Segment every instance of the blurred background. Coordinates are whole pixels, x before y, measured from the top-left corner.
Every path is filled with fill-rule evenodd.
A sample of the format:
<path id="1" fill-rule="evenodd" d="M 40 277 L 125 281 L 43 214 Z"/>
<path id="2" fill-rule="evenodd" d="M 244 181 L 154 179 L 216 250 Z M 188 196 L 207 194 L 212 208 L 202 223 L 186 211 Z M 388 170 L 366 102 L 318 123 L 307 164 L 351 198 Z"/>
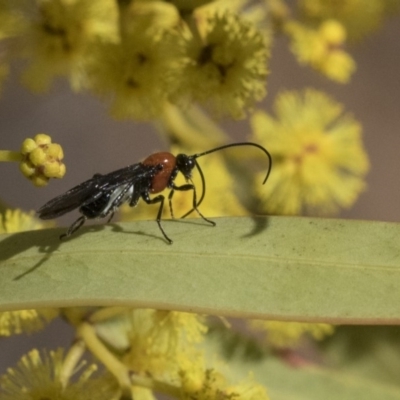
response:
<path id="1" fill-rule="evenodd" d="M 2 162 L 1 199 L 11 206 L 34 211 L 53 197 L 62 193 L 96 173 L 106 173 L 136 162 L 153 152 L 167 149 L 167 144 L 161 141 L 153 125 L 128 121 L 114 121 L 108 116 L 107 106 L 88 94 L 73 94 L 64 82 L 55 85 L 50 93 L 38 96 L 27 91 L 18 84 L 18 71 L 14 71 L 11 77 L 5 84 L 0 100 L 1 149 L 18 150 L 23 139 L 41 132 L 51 135 L 54 142 L 60 143 L 64 147 L 67 175 L 60 181 L 52 180 L 47 187 L 38 189 L 22 176 L 15 164 Z M 367 179 L 368 187 L 351 210 L 342 212 L 341 217 L 399 222 L 400 182 L 400 27 L 399 18 L 387 19 L 383 28 L 348 50 L 357 62 L 357 71 L 348 85 L 341 85 L 329 81 L 307 67 L 301 68 L 290 53 L 285 39 L 276 39 L 271 60 L 267 99 L 258 106 L 269 111 L 277 93 L 284 89 L 297 89 L 311 87 L 325 91 L 345 106 L 346 111 L 351 113 L 363 124 L 364 142 L 371 161 L 371 169 Z M 0 375 L 9 366 L 15 364 L 22 354 L 34 347 L 51 349 L 70 342 L 72 333 L 69 327 L 61 321 L 53 321 L 44 334 L 26 335 L 0 339 Z M 250 130 L 247 122 L 221 121 L 222 126 L 230 133 L 233 141 L 246 140 Z M 77 216 L 73 213 L 65 223 L 72 222 Z"/>

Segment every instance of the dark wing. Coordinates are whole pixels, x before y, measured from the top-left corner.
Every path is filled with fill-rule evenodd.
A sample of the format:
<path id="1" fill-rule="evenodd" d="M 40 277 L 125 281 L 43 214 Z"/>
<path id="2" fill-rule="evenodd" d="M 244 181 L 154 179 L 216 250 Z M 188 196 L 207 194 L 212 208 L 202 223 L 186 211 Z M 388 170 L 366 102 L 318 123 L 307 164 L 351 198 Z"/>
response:
<path id="1" fill-rule="evenodd" d="M 112 172 L 104 175 L 96 174 L 90 179 L 76 186 L 65 193 L 52 199 L 40 208 L 37 212 L 41 219 L 51 219 L 65 214 L 75 209 L 88 204 L 94 201 L 100 197 L 106 192 L 111 191 L 122 185 L 129 183 L 134 185 L 141 180 L 146 179 L 151 179 L 162 167 L 158 165 L 156 166 L 149 166 L 138 163 Z"/>

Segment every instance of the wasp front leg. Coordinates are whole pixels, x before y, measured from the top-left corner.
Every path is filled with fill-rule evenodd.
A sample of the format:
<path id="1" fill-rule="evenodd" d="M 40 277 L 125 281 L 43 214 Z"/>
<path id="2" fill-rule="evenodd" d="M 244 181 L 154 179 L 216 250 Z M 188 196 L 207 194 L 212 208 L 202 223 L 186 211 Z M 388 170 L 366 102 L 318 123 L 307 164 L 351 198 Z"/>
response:
<path id="1" fill-rule="evenodd" d="M 195 184 L 185 184 L 181 186 L 176 186 L 173 182 L 171 186 L 172 190 L 171 193 L 176 190 L 179 191 L 186 191 L 193 190 L 193 199 L 192 210 L 189 211 L 191 212 L 186 213 L 185 216 L 189 214 L 194 210 L 198 213 L 201 218 L 215 227 L 216 223 L 215 222 L 208 219 L 203 215 L 197 207 L 197 196 L 196 189 L 194 185 Z M 172 198 L 172 196 L 170 193 L 170 197 Z"/>

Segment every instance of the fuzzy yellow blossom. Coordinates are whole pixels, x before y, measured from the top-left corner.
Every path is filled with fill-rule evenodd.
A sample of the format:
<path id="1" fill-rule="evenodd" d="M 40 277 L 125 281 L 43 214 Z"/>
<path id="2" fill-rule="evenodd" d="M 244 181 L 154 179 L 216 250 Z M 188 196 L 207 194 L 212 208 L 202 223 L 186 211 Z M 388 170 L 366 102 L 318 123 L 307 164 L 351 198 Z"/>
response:
<path id="1" fill-rule="evenodd" d="M 385 16 L 399 9 L 400 5 L 399 1 L 385 0 L 371 0 L 367 1 L 361 0 L 337 0 L 333 1 L 321 0 L 301 0 L 297 3 L 303 20 L 311 23 L 318 24 L 325 20 L 334 18 L 344 25 L 350 40 L 359 40 L 378 28 L 382 23 Z"/>
<path id="2" fill-rule="evenodd" d="M 269 398 L 264 387 L 258 384 L 251 379 L 246 380 L 240 384 L 230 385 L 225 377 L 220 373 L 211 368 L 203 371 L 194 378 L 194 375 L 190 371 L 184 370 L 181 371 L 181 400 L 189 400 L 193 399 L 200 400 L 268 400 Z"/>
<path id="3" fill-rule="evenodd" d="M 118 10 L 116 2 L 112 0 L 37 0 L 33 15 L 27 10 L 21 10 L 27 13 L 24 33 L 21 37 L 21 56 L 27 59 L 29 64 L 22 77 L 23 82 L 33 91 L 43 91 L 48 89 L 54 78 L 60 76 L 68 78 L 71 86 L 74 90 L 78 90 L 85 86 L 86 77 L 85 66 L 91 51 L 91 46 L 99 42 L 115 42 L 118 38 Z"/>
<path id="4" fill-rule="evenodd" d="M 187 394 L 199 392 L 202 389 L 205 377 L 204 359 L 197 362 L 193 362 L 193 360 L 183 360 L 180 365 L 180 368 L 178 373 L 179 379 L 179 383 L 182 392 Z"/>
<path id="5" fill-rule="evenodd" d="M 232 386 L 229 386 L 226 390 L 229 399 L 236 400 L 268 400 L 269 397 L 265 388 L 261 385 L 256 383 L 253 379 L 249 378 L 248 380 L 243 382 L 243 383 Z"/>
<path id="6" fill-rule="evenodd" d="M 253 140 L 268 148 L 273 157 L 273 168 L 267 184 L 261 187 L 257 185 L 256 189 L 263 211 L 274 214 L 294 214 L 310 213 L 329 214 L 351 206 L 365 187 L 364 179 L 369 167 L 368 159 L 363 148 L 360 125 L 351 115 L 342 113 L 344 107 L 323 93 L 310 89 L 302 92 L 285 92 L 278 96 L 275 105 L 276 118 L 258 110 L 252 118 Z"/>
<path id="7" fill-rule="evenodd" d="M 206 186 L 206 193 L 204 199 L 199 208 L 202 214 L 206 217 L 230 216 L 231 215 L 240 216 L 249 214 L 238 198 L 235 192 L 236 187 L 235 178 L 233 174 L 228 168 L 221 153 L 216 153 L 205 156 L 199 159 L 198 162 L 204 174 Z M 140 219 L 154 219 L 157 212 L 157 206 L 150 206 L 142 201 L 137 207 L 133 208 L 126 204 L 121 207 L 121 219 L 124 221 L 132 221 Z M 175 218 L 179 218 L 193 208 L 193 191 L 175 191 L 172 200 L 172 206 Z M 200 177 L 198 172 L 194 170 L 193 177 L 193 182 L 196 188 L 197 200 L 200 199 L 202 192 L 202 186 Z M 169 207 L 166 201 L 162 216 L 165 220 L 171 217 Z M 177 187 L 187 183 L 182 175 L 179 173 L 175 181 Z M 181 148 L 172 147 L 171 154 L 188 153 Z M 194 211 L 187 217 L 192 218 L 199 218 L 199 215 Z M 170 189 L 166 189 L 163 193 L 167 199 Z"/>
<path id="8" fill-rule="evenodd" d="M 329 78 L 340 83 L 347 83 L 351 77 L 355 70 L 356 66 L 354 61 L 348 53 L 343 50 L 346 39 L 346 32 L 343 26 L 337 20 L 326 20 L 320 25 L 318 29 L 313 29 L 294 21 L 288 22 L 285 26 L 285 32 L 292 38 L 291 47 L 292 51 L 297 57 L 300 63 L 304 64 L 308 64 Z"/>
<path id="9" fill-rule="evenodd" d="M 106 43 L 100 44 L 93 50 L 89 70 L 89 84 L 93 92 L 106 99 L 111 99 L 111 114 L 117 118 L 134 118 L 144 120 L 153 118 L 159 115 L 172 89 L 176 85 L 175 80 L 178 75 L 177 69 L 178 65 L 177 61 L 180 45 L 180 39 L 173 28 L 179 21 L 177 10 L 172 5 L 164 4 L 165 12 L 162 19 L 158 10 L 153 10 L 150 6 L 155 7 L 158 2 L 150 2 L 146 9 L 140 1 L 137 7 L 127 9 L 123 14 L 123 33 L 121 39 L 118 43 Z"/>
<path id="10" fill-rule="evenodd" d="M 125 7 L 121 2 L 119 11 L 120 17 L 120 24 L 121 36 L 137 34 L 141 31 L 153 36 L 156 39 L 162 39 L 166 31 L 173 30 L 181 24 L 179 12 L 175 6 L 166 2 L 158 1 L 134 1 L 130 2 L 127 2 Z"/>
<path id="11" fill-rule="evenodd" d="M 181 370 L 182 388 L 182 400 L 189 400 L 193 398 L 197 400 L 209 400 L 216 399 L 227 400 L 230 398 L 224 395 L 223 389 L 227 386 L 226 378 L 222 374 L 212 369 L 208 369 L 210 370 L 201 371 L 201 385 L 199 385 L 194 382 L 192 382 L 193 376 L 188 375 L 185 371 Z"/>
<path id="12" fill-rule="evenodd" d="M 80 368 L 80 376 L 71 383 L 64 387 L 61 381 L 61 375 L 63 364 L 63 349 L 41 353 L 35 349 L 22 357 L 15 368 L 8 368 L 7 373 L 0 378 L 1 396 L 1 400 L 42 400 L 46 399 L 69 400 L 109 400 L 115 397 L 115 388 L 109 381 L 98 378 L 90 378 L 96 368 L 95 364 L 84 369 Z"/>
<path id="13" fill-rule="evenodd" d="M 203 26 L 199 26 L 200 35 L 186 35 L 183 68 L 180 84 L 172 98 L 173 101 L 184 104 L 188 101 L 197 101 L 207 106 L 217 115 L 229 115 L 235 118 L 243 118 L 248 110 L 258 101 L 262 99 L 266 93 L 267 62 L 269 54 L 269 43 L 265 36 L 253 24 L 230 12 L 210 14 L 200 22 Z"/>
<path id="14" fill-rule="evenodd" d="M 31 309 L 28 310 L 0 312 L 0 336 L 9 336 L 14 334 L 29 333 L 43 329 L 44 326 L 58 315 L 58 309 L 38 309 L 40 310 Z"/>
<path id="15" fill-rule="evenodd" d="M 207 331 L 207 327 L 202 320 L 203 318 L 196 314 L 182 312 L 158 310 L 152 313 L 152 325 L 148 332 L 148 342 L 151 347 L 150 352 L 168 354 L 172 356 L 176 356 L 177 349 L 184 343 L 189 343 L 193 344 L 202 342 Z"/>
<path id="16" fill-rule="evenodd" d="M 277 348 L 288 348 L 297 346 L 302 338 L 306 336 L 311 337 L 316 340 L 321 340 L 334 333 L 334 327 L 331 325 L 323 323 L 311 323 L 291 322 L 273 321 L 251 320 L 248 324 L 251 329 L 265 332 L 268 344 Z"/>
<path id="17" fill-rule="evenodd" d="M 173 380 L 177 378 L 180 365 L 185 362 L 196 360 L 201 355 L 195 345 L 203 340 L 207 329 L 199 315 L 186 313 L 170 311 L 142 310 L 134 310 L 131 315 L 129 339 L 130 343 L 130 349 L 123 359 L 124 363 L 138 374 L 150 374 L 157 379 L 161 379 L 169 381 Z"/>
<path id="18" fill-rule="evenodd" d="M 50 178 L 62 178 L 66 171 L 65 165 L 61 161 L 64 156 L 63 151 L 60 145 L 52 142 L 50 136 L 43 134 L 37 134 L 33 139 L 29 138 L 24 140 L 21 148 L 22 158 L 20 165 L 21 172 L 32 181 L 35 186 L 46 186 Z"/>
<path id="19" fill-rule="evenodd" d="M 34 230 L 42 229 L 46 227 L 49 227 L 49 223 L 41 221 L 35 217 L 35 212 L 33 211 L 27 213 L 19 209 L 7 209 L 0 217 L 0 233 L 13 233 Z"/>

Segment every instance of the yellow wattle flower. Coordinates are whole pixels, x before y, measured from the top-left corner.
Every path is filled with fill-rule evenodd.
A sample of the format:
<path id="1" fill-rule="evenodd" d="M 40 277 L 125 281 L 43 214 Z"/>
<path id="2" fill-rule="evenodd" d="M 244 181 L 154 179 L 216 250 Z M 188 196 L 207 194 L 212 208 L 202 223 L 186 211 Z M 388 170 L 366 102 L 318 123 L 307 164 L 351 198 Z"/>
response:
<path id="1" fill-rule="evenodd" d="M 97 368 L 95 364 L 90 365 L 84 369 L 80 368 L 79 377 L 66 385 L 62 380 L 62 373 L 64 358 L 64 350 L 60 349 L 48 352 L 40 352 L 35 348 L 21 358 L 16 367 L 12 368 L 8 368 L 7 372 L 0 378 L 1 382 L 1 400 L 40 400 L 47 399 L 70 400 L 109 400 L 118 394 L 116 388 L 109 380 L 100 378 L 91 378 Z"/>
<path id="2" fill-rule="evenodd" d="M 111 103 L 111 114 L 117 119 L 133 118 L 141 120 L 153 119 L 159 116 L 169 95 L 178 83 L 180 74 L 179 62 L 178 62 L 181 40 L 175 28 L 179 21 L 178 11 L 171 4 L 156 2 L 143 3 L 138 1 L 122 11 L 121 18 L 123 22 L 121 39 L 116 43 L 105 42 L 99 43 L 93 47 L 90 61 L 87 66 L 89 87 L 93 92 Z"/>
<path id="3" fill-rule="evenodd" d="M 266 36 L 251 23 L 231 12 L 216 12 L 199 19 L 198 35 L 186 35 L 184 53 L 183 66 L 180 83 L 172 97 L 173 102 L 197 101 L 207 106 L 217 115 L 229 115 L 235 118 L 243 118 L 249 109 L 266 95 L 267 64 L 270 44 Z"/>
<path id="4" fill-rule="evenodd" d="M 115 0 L 37 0 L 34 9 L 27 10 L 21 4 L 20 14 L 26 14 L 23 34 L 20 39 L 21 57 L 28 60 L 28 65 L 22 76 L 23 83 L 32 91 L 41 92 L 49 88 L 54 78 L 62 76 L 68 78 L 73 90 L 79 90 L 85 87 L 87 78 L 85 67 L 91 56 L 91 47 L 99 42 L 114 42 L 118 40 L 118 8 Z"/>
<path id="5" fill-rule="evenodd" d="M 199 315 L 181 312 L 169 311 L 146 310 L 133 310 L 130 316 L 130 333 L 128 334 L 130 345 L 130 349 L 124 356 L 122 361 L 138 374 L 146 374 L 150 373 L 155 379 L 161 379 L 171 383 L 177 378 L 181 364 L 187 362 L 195 362 L 196 358 L 201 358 L 201 354 L 195 345 L 203 341 L 207 328 Z"/>
<path id="6" fill-rule="evenodd" d="M 35 217 L 35 211 L 25 212 L 19 209 L 7 209 L 0 217 L 0 233 L 14 233 L 26 231 L 42 229 L 49 226 L 49 222 L 44 222 L 36 218 Z"/>
<path id="7" fill-rule="evenodd" d="M 337 0 L 333 1 L 321 0 L 298 0 L 298 6 L 302 20 L 309 24 L 318 24 L 327 19 L 336 19 L 344 26 L 348 34 L 350 41 L 357 41 L 364 38 L 365 36 L 379 28 L 385 17 L 400 9 L 400 4 L 398 1 L 384 0 L 371 0 L 367 1 L 361 0 Z"/>
<path id="8" fill-rule="evenodd" d="M 275 103 L 275 117 L 258 110 L 251 119 L 253 131 L 252 139 L 269 149 L 273 159 L 273 167 L 267 184 L 261 187 L 257 184 L 255 189 L 263 212 L 274 214 L 294 215 L 303 214 L 333 214 L 341 208 L 351 207 L 365 187 L 365 176 L 369 168 L 368 158 L 363 148 L 360 125 L 352 116 L 343 113 L 343 106 L 321 92 L 309 89 L 302 92 L 285 92 L 280 94 Z"/>
<path id="9" fill-rule="evenodd" d="M 285 24 L 285 31 L 291 39 L 291 49 L 301 64 L 308 64 L 327 77 L 340 83 L 347 83 L 350 79 L 356 68 L 355 62 L 349 54 L 344 50 L 344 46 L 346 38 L 346 31 L 342 24 L 335 20 L 327 20 L 322 22 L 318 29 L 314 29 L 295 21 L 290 21 Z"/>
<path id="10" fill-rule="evenodd" d="M 40 310 L 31 309 L 28 310 L 0 312 L 0 336 L 10 336 L 14 334 L 29 333 L 35 332 L 44 328 L 44 326 L 58 315 L 58 309 L 38 309 Z"/>

